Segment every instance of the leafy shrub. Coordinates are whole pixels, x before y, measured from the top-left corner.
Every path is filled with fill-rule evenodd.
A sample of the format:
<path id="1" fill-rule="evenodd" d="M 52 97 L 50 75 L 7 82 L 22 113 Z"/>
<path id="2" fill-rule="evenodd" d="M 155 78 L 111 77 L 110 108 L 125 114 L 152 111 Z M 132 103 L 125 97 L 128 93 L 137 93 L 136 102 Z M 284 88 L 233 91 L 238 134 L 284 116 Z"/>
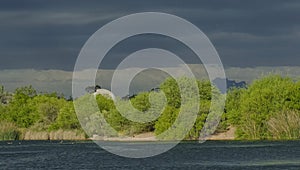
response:
<path id="1" fill-rule="evenodd" d="M 277 114 L 285 110 L 299 110 L 300 108 L 299 100 L 300 100 L 299 92 L 300 88 L 300 83 L 294 81 L 290 78 L 286 77 L 282 77 L 278 75 L 271 75 L 260 79 L 256 80 L 246 89 L 234 89 L 229 91 L 226 105 L 226 115 L 228 123 L 233 125 L 237 127 L 236 135 L 240 139 L 248 139 L 252 140 L 261 139 L 272 139 L 275 132 L 273 130 L 277 129 L 278 127 L 272 130 L 272 133 L 270 134 L 271 129 L 270 124 L 275 124 L 273 122 L 282 123 L 281 127 L 285 123 L 290 123 L 287 121 L 282 121 L 283 117 Z M 290 136 L 285 136 L 288 138 Z"/>

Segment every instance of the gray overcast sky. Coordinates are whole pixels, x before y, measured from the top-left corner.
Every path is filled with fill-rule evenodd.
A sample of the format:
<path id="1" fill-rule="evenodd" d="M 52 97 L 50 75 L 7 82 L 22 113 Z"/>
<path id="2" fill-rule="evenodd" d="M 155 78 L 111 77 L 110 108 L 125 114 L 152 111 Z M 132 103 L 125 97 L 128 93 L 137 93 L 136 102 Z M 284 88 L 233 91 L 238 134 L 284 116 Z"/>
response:
<path id="1" fill-rule="evenodd" d="M 246 67 L 269 66 L 300 66 L 300 49 L 300 0 L 253 0 L 249 1 L 243 0 L 229 0 L 225 1 L 213 0 L 200 1 L 202 0 L 188 1 L 168 0 L 163 2 L 158 0 L 144 1 L 139 0 L 117 1 L 111 0 L 107 1 L 49 0 L 28 0 L 24 1 L 10 0 L 0 0 L 0 70 L 7 69 L 49 69 L 72 70 L 79 51 L 87 39 L 102 26 L 110 21 L 129 14 L 149 11 L 170 13 L 186 19 L 200 28 L 210 39 L 215 46 L 225 67 Z M 132 37 L 117 45 L 108 55 L 105 59 L 102 68 L 113 68 L 118 60 L 136 50 L 151 47 L 161 47 L 177 53 L 188 63 L 198 63 L 191 52 L 181 44 L 169 38 L 150 35 Z"/>

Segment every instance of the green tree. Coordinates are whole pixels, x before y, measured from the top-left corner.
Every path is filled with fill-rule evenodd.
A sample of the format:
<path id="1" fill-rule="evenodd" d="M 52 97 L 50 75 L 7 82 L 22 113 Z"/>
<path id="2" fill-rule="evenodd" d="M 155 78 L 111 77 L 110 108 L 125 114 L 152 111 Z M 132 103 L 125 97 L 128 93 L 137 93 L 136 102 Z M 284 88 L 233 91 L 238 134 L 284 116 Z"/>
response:
<path id="1" fill-rule="evenodd" d="M 155 131 L 154 131 L 156 135 L 160 135 L 161 134 L 170 128 L 171 126 L 175 121 L 179 113 L 179 109 L 175 108 L 171 106 L 166 106 L 163 112 L 155 124 Z M 167 135 L 166 138 L 168 137 Z"/>
<path id="2" fill-rule="evenodd" d="M 196 101 L 191 99 L 196 96 L 195 91 L 199 91 L 199 109 L 195 123 L 189 131 L 186 136 L 187 139 L 197 139 L 203 126 L 208 114 L 209 114 L 212 96 L 213 95 L 221 95 L 217 88 L 212 85 L 209 81 L 205 80 L 196 80 L 197 85 L 199 89 L 192 89 L 195 79 L 183 77 L 176 80 L 171 78 L 166 79 L 160 86 L 162 90 L 165 94 L 168 101 L 168 105 L 163 112 L 155 124 L 155 134 L 159 135 L 168 129 L 172 127 L 174 123 L 178 116 L 179 112 L 182 107 L 187 108 L 183 109 L 187 112 L 192 109 L 186 109 L 192 107 L 196 107 L 195 103 L 189 103 L 189 101 Z M 186 123 L 184 119 L 189 120 L 186 116 L 190 115 L 190 116 L 194 115 L 192 113 L 183 113 L 184 117 L 182 122 L 183 124 L 181 128 L 176 131 L 176 133 L 186 133 L 185 124 Z M 164 133 L 165 136 L 162 136 L 162 138 L 169 139 L 175 139 L 176 135 L 181 136 L 178 134 L 172 134 Z M 185 103 L 181 103 L 182 96 L 180 95 L 183 93 L 185 97 L 184 99 Z M 181 91 L 179 89 L 177 82 L 179 83 Z"/>
<path id="3" fill-rule="evenodd" d="M 144 112 L 148 110 L 151 106 L 150 107 L 149 97 L 149 93 L 147 92 L 141 92 L 143 93 L 139 93 L 138 95 L 131 99 L 131 102 L 134 107 L 140 111 Z"/>
<path id="4" fill-rule="evenodd" d="M 38 130 L 49 130 L 50 126 L 55 123 L 57 118 L 59 114 L 60 109 L 66 105 L 67 103 L 68 102 L 64 99 L 57 96 L 53 94 L 46 94 L 42 95 L 39 95 L 35 97 L 31 100 L 31 105 L 35 106 L 38 119 L 34 125 L 33 129 Z"/>
<path id="5" fill-rule="evenodd" d="M 50 128 L 51 129 L 69 129 L 67 130 L 74 129 L 81 129 L 81 127 L 74 109 L 73 102 L 66 102 L 59 111 L 57 118 L 55 122 Z"/>
<path id="6" fill-rule="evenodd" d="M 180 108 L 181 104 L 181 100 L 180 91 L 179 87 L 176 81 L 176 79 L 172 78 L 167 78 L 160 86 L 160 88 L 164 93 L 167 99 L 167 104 L 175 108 Z"/>
<path id="7" fill-rule="evenodd" d="M 232 88 L 232 90 L 231 88 L 227 94 L 226 99 L 225 115 L 224 113 L 224 115 L 228 125 L 234 125 L 234 126 L 239 124 L 241 120 L 241 115 L 240 110 L 241 104 L 242 98 L 241 100 L 242 94 L 247 90 L 243 88 Z"/>
<path id="8" fill-rule="evenodd" d="M 23 128 L 23 127 L 27 128 L 36 122 L 38 118 L 38 116 L 36 113 L 36 108 L 30 101 L 36 96 L 36 92 L 31 86 L 27 87 L 24 87 L 16 89 L 15 93 L 14 93 L 12 101 L 10 103 L 8 108 L 7 106 L 7 114 L 3 118 L 11 122 L 15 122 L 18 126 Z"/>

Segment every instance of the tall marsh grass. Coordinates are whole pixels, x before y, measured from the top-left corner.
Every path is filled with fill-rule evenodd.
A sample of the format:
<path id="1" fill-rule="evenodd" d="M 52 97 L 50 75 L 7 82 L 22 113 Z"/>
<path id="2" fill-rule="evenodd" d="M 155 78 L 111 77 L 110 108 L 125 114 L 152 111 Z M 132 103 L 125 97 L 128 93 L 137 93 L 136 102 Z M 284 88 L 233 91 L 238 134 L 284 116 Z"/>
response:
<path id="1" fill-rule="evenodd" d="M 2 121 L 0 123 L 0 140 L 17 140 L 20 134 L 20 132 L 19 132 L 17 127 L 14 123 L 10 122 Z"/>
<path id="2" fill-rule="evenodd" d="M 282 111 L 273 117 L 267 122 L 268 124 L 268 130 L 270 133 L 273 139 L 299 139 L 300 137 L 300 113 L 297 111 Z"/>

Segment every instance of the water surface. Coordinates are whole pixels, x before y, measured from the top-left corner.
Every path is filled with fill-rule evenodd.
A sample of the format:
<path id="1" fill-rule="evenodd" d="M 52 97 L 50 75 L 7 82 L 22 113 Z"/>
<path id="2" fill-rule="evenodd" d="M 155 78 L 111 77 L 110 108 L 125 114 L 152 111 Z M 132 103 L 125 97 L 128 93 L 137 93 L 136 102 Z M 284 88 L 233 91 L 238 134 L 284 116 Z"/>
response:
<path id="1" fill-rule="evenodd" d="M 268 142 L 264 141 L 254 142 L 228 141 L 208 141 L 202 144 L 195 142 L 182 142 L 174 148 L 167 152 L 154 157 L 141 159 L 133 159 L 120 157 L 112 154 L 100 148 L 92 142 L 65 141 L 61 143 L 60 141 L 16 141 L 12 142 L 0 142 L 0 169 L 91 169 L 180 169 L 273 169 L 291 169 L 300 170 L 300 141 Z M 136 143 L 128 143 L 133 146 Z"/>

